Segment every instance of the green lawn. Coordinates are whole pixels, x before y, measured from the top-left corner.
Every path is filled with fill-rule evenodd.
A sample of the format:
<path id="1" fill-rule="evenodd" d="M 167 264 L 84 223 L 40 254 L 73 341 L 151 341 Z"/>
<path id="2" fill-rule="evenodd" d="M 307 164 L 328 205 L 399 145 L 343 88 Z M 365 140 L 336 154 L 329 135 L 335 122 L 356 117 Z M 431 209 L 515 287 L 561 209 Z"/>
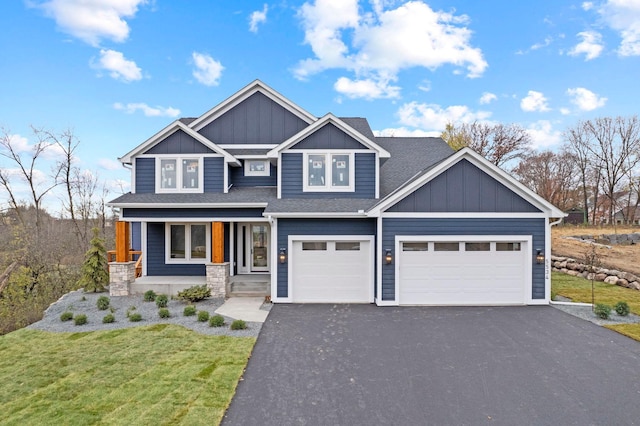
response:
<path id="1" fill-rule="evenodd" d="M 591 281 L 581 278 L 575 277 L 557 272 L 552 272 L 552 293 L 570 298 L 575 302 L 580 302 L 591 303 L 592 299 L 591 292 Z M 632 313 L 640 315 L 640 291 L 626 288 L 601 282 L 594 282 L 594 287 L 595 303 L 603 303 L 613 307 L 617 302 L 622 301 L 627 302 Z M 621 324 L 606 326 L 609 328 L 636 340 L 640 341 L 640 324 Z"/>
<path id="2" fill-rule="evenodd" d="M 0 413 L 0 425 L 78 424 L 158 424 L 218 425 L 235 391 L 236 386 L 254 346 L 255 338 L 244 338 L 202 335 L 182 327 L 164 324 L 154 326 L 129 328 L 111 331 L 71 333 L 50 333 L 34 330 L 22 329 L 0 337 L 0 399 L 2 406 Z"/>

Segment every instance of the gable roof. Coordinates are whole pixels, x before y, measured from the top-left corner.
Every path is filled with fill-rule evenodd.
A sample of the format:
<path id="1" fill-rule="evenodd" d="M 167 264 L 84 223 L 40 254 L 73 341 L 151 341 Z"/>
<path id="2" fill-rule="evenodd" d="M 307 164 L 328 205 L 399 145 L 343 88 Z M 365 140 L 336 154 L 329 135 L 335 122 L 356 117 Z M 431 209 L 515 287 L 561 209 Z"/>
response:
<path id="1" fill-rule="evenodd" d="M 193 121 L 188 125 L 195 130 L 198 131 L 257 92 L 261 93 L 293 114 L 309 124 L 317 120 L 317 118 L 308 112 L 292 102 L 259 80 L 254 81 Z"/>
<path id="2" fill-rule="evenodd" d="M 465 159 L 518 195 L 545 213 L 550 217 L 559 218 L 565 217 L 566 214 L 515 179 L 504 171 L 487 160 L 479 154 L 467 147 L 465 147 L 454 154 L 446 158 L 440 162 L 432 166 L 408 181 L 382 200 L 367 213 L 371 216 L 376 216 L 389 208 L 448 169 L 462 160 Z"/>
<path id="3" fill-rule="evenodd" d="M 377 152 L 380 158 L 386 158 L 390 157 L 389 152 L 340 119 L 328 112 L 327 114 L 288 139 L 271 150 L 266 154 L 270 158 L 277 158 L 280 152 L 293 146 L 318 130 L 328 124 L 332 124 L 339 129 L 366 147 Z"/>
<path id="4" fill-rule="evenodd" d="M 174 133 L 180 130 L 184 132 L 213 151 L 223 156 L 227 162 L 240 167 L 239 161 L 233 156 L 215 144 L 186 125 L 181 120 L 176 120 L 159 132 L 120 158 L 118 159 L 124 164 L 131 164 L 132 158 L 145 152 Z"/>

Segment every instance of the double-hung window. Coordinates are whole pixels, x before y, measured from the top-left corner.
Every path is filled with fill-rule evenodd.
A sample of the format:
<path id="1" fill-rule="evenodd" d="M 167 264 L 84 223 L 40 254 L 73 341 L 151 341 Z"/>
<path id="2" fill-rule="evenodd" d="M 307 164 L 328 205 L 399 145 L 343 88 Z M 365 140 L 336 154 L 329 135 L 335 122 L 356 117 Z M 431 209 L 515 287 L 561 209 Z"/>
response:
<path id="1" fill-rule="evenodd" d="M 353 192 L 355 187 L 354 182 L 354 153 L 304 153 L 303 175 L 303 190 L 307 192 L 320 191 Z"/>
<path id="2" fill-rule="evenodd" d="M 166 259 L 167 263 L 206 263 L 210 257 L 210 239 L 209 224 L 203 223 L 193 223 L 189 224 L 173 223 L 167 223 L 166 228 Z"/>
<path id="3" fill-rule="evenodd" d="M 156 192 L 203 192 L 203 175 L 202 158 L 194 157 L 158 157 L 156 160 Z"/>

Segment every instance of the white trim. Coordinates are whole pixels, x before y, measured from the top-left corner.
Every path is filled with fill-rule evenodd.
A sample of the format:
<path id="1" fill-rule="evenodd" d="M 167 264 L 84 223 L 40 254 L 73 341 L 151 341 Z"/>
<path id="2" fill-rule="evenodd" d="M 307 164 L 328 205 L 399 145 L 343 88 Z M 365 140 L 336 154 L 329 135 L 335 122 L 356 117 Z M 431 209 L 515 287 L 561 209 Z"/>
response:
<path id="1" fill-rule="evenodd" d="M 378 154 L 376 151 L 374 158 L 375 176 L 375 198 L 379 200 L 380 194 L 380 159 Z"/>
<path id="2" fill-rule="evenodd" d="M 211 222 L 204 222 L 201 220 L 197 222 L 186 222 L 183 220 L 180 222 L 165 222 L 165 264 L 169 265 L 180 264 L 206 264 L 211 262 L 211 247 L 212 243 L 211 238 Z M 201 259 L 191 259 L 191 234 L 190 230 L 192 225 L 205 225 L 205 257 Z M 175 259 L 171 258 L 171 225 L 183 225 L 185 228 L 185 259 Z"/>
<path id="3" fill-rule="evenodd" d="M 565 217 L 566 214 L 548 202 L 501 169 L 491 163 L 483 157 L 467 147 L 466 147 L 440 162 L 427 172 L 409 184 L 393 192 L 370 210 L 370 215 L 376 216 L 392 206 L 462 160 L 466 159 L 499 182 L 546 214 L 546 217 Z"/>
<path id="4" fill-rule="evenodd" d="M 440 242 L 454 241 L 461 242 L 486 241 L 496 242 L 507 241 L 526 243 L 525 254 L 527 261 L 525 261 L 525 281 L 524 296 L 523 300 L 526 305 L 539 304 L 541 299 L 532 299 L 533 278 L 532 274 L 533 258 L 532 235 L 396 235 L 394 242 L 394 267 L 395 289 L 395 302 L 399 306 L 400 290 L 400 266 L 399 257 L 401 252 L 400 245 L 403 242 L 419 241 Z"/>
<path id="5" fill-rule="evenodd" d="M 287 243 L 287 272 L 288 302 L 293 301 L 292 268 L 292 263 L 293 243 L 296 241 L 340 241 L 369 242 L 369 246 L 370 254 L 369 258 L 371 270 L 369 271 L 370 279 L 368 288 L 369 292 L 368 299 L 368 303 L 374 303 L 375 261 L 375 252 L 374 243 L 375 237 L 367 235 L 289 235 Z M 317 302 L 320 303 L 332 303 L 330 302 Z"/>
<path id="6" fill-rule="evenodd" d="M 281 212 L 270 212 L 266 213 L 263 213 L 263 215 L 269 215 L 273 217 L 280 218 L 366 218 L 367 216 L 364 212 L 360 213 L 356 212 L 351 213 L 347 212 Z"/>
<path id="7" fill-rule="evenodd" d="M 272 265 L 271 270 L 271 298 L 272 302 L 291 302 L 290 297 L 286 298 L 277 298 L 277 282 L 279 262 L 279 253 L 277 237 L 277 225 L 278 227 L 277 219 L 273 219 L 269 218 L 271 233 L 271 241 L 270 239 L 272 253 L 271 260 Z M 289 259 L 287 253 L 287 264 Z"/>
<path id="8" fill-rule="evenodd" d="M 218 144 L 219 147 L 227 150 L 227 149 L 231 150 L 236 149 L 262 149 L 269 150 L 277 146 L 277 144 Z M 265 154 L 266 156 L 266 151 Z"/>
<path id="9" fill-rule="evenodd" d="M 271 176 L 270 165 L 270 160 L 266 159 L 246 159 L 243 163 L 243 168 L 244 176 Z M 251 163 L 261 163 L 265 166 L 264 170 L 260 171 L 254 171 L 250 170 L 251 168 Z"/>
<path id="10" fill-rule="evenodd" d="M 142 276 L 147 276 L 147 262 L 148 258 L 147 241 L 147 222 L 142 220 L 141 225 L 141 241 L 142 263 Z"/>
<path id="11" fill-rule="evenodd" d="M 390 153 L 356 130 L 332 114 L 327 112 L 327 114 L 288 139 L 267 153 L 267 157 L 276 158 L 281 151 L 287 150 L 325 125 L 330 123 L 334 125 L 339 129 L 366 147 L 379 153 L 382 158 L 390 158 Z"/>
<path id="12" fill-rule="evenodd" d="M 255 80 L 237 92 L 189 124 L 190 127 L 197 131 L 209 124 L 226 112 L 230 110 L 257 92 L 261 93 L 301 119 L 309 124 L 318 119 L 259 80 Z"/>
<path id="13" fill-rule="evenodd" d="M 223 156 L 227 162 L 240 166 L 238 160 L 230 154 L 205 137 L 188 127 L 178 120 L 176 120 L 147 140 L 123 156 L 118 159 L 125 164 L 131 164 L 133 158 L 138 156 L 179 130 L 181 130 L 214 152 Z M 152 155 L 155 156 L 159 156 L 163 154 Z"/>
<path id="14" fill-rule="evenodd" d="M 130 191 L 132 194 L 136 193 L 136 163 L 134 160 L 131 165 L 130 171 L 131 175 L 130 180 L 131 184 L 130 187 Z"/>
<path id="15" fill-rule="evenodd" d="M 234 265 L 235 261 L 235 235 L 234 228 L 235 222 L 228 222 L 229 226 L 229 252 L 230 260 L 229 258 L 230 266 L 230 277 L 235 275 L 234 271 L 235 269 Z"/>
<path id="16" fill-rule="evenodd" d="M 277 165 L 277 199 L 281 199 L 282 197 L 282 154 L 280 153 L 278 154 Z"/>
<path id="17" fill-rule="evenodd" d="M 316 152 L 321 153 L 325 153 L 334 151 L 339 152 L 347 153 L 376 154 L 369 149 L 345 149 L 339 148 L 341 149 L 333 148 L 335 149 L 315 148 L 303 148 L 301 149 L 290 149 L 286 150 L 286 153 L 312 153 Z"/>
<path id="18" fill-rule="evenodd" d="M 443 218 L 447 219 L 458 218 L 474 219 L 495 218 L 516 218 L 520 219 L 533 218 L 547 218 L 548 216 L 543 213 L 516 213 L 494 212 L 477 212 L 479 213 L 471 212 L 418 212 L 414 213 L 406 212 L 384 212 L 379 215 L 385 218 Z"/>
<path id="19" fill-rule="evenodd" d="M 204 158 L 197 154 L 195 155 L 159 155 L 155 157 L 155 193 L 159 194 L 164 193 L 204 193 Z M 183 161 L 194 160 L 198 161 L 198 188 L 183 188 Z M 162 181 L 161 164 L 163 160 L 175 160 L 175 175 L 176 177 L 175 188 L 162 188 Z"/>
<path id="20" fill-rule="evenodd" d="M 382 226 L 383 222 L 382 217 L 376 217 L 376 234 L 378 237 L 376 240 L 376 249 L 374 255 L 374 263 L 376 266 L 376 295 L 375 301 L 376 305 L 381 306 L 389 304 L 389 302 L 393 302 L 394 305 L 398 303 L 395 301 L 383 301 L 382 298 L 382 237 Z"/>
<path id="21" fill-rule="evenodd" d="M 341 150 L 311 150 L 309 151 L 304 151 L 302 158 L 303 163 L 302 167 L 303 177 L 303 192 L 355 192 L 355 154 L 349 151 Z M 333 162 L 332 160 L 334 155 L 346 155 L 349 159 L 349 186 L 336 186 L 332 185 L 333 181 Z M 324 156 L 325 160 L 324 164 L 325 178 L 325 184 L 322 186 L 311 186 L 308 184 L 309 164 L 309 155 Z"/>
<path id="22" fill-rule="evenodd" d="M 132 222 L 146 221 L 149 222 L 188 223 L 203 223 L 208 221 L 211 222 L 229 222 L 234 221 L 238 222 L 239 218 L 244 221 L 241 223 L 250 222 L 267 222 L 268 219 L 261 217 L 246 218 L 232 217 L 180 217 L 176 218 L 162 217 L 134 217 L 132 218 L 122 218 L 121 221 Z"/>

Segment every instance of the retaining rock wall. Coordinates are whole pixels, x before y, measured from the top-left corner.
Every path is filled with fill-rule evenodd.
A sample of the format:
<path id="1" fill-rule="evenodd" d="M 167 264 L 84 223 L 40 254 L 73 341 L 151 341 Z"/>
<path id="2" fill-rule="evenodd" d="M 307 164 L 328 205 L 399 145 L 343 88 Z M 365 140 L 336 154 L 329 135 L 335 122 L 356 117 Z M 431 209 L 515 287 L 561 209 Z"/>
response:
<path id="1" fill-rule="evenodd" d="M 596 267 L 593 272 L 588 272 L 588 266 L 573 258 L 555 256 L 551 255 L 552 270 L 575 276 L 579 276 L 591 280 L 591 279 L 638 290 L 640 290 L 640 277 L 630 273 L 616 270 Z"/>

